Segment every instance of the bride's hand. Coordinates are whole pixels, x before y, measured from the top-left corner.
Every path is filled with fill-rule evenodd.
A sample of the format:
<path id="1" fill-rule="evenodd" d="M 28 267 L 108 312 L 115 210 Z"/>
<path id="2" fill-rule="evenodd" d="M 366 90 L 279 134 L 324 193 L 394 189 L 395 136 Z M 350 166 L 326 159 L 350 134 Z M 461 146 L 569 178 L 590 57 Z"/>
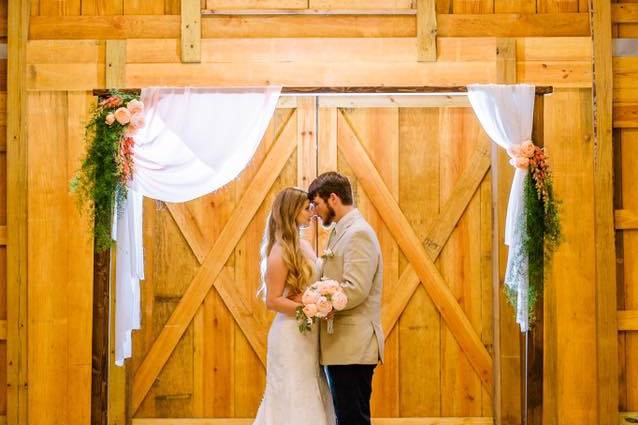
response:
<path id="1" fill-rule="evenodd" d="M 287 297 L 290 300 L 301 304 L 302 302 L 302 294 L 300 293 L 294 293 L 296 294 L 292 294 Z"/>

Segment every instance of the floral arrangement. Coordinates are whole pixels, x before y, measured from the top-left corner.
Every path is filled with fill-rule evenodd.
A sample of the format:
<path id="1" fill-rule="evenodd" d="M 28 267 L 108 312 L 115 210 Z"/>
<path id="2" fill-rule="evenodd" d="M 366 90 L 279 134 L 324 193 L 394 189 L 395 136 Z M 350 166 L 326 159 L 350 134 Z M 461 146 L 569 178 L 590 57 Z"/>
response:
<path id="1" fill-rule="evenodd" d="M 510 146 L 507 151 L 511 158 L 509 163 L 519 169 L 528 170 L 524 184 L 525 226 L 523 233 L 523 250 L 528 260 L 529 282 L 528 309 L 530 323 L 534 322 L 535 305 L 543 291 L 544 271 L 545 264 L 550 262 L 552 255 L 560 244 L 562 239 L 559 212 L 558 208 L 559 202 L 554 196 L 552 176 L 548 161 L 548 157 L 544 149 L 534 144 L 530 139 L 521 144 Z M 508 292 L 508 300 L 512 305 L 516 306 L 516 294 Z"/>
<path id="2" fill-rule="evenodd" d="M 127 195 L 127 186 L 133 174 L 134 133 L 144 125 L 144 105 L 139 99 L 139 95 L 112 90 L 108 97 L 100 101 L 91 111 L 91 118 L 85 129 L 86 153 L 80 169 L 71 182 L 71 190 L 78 193 L 80 205 L 86 207 L 94 219 L 93 228 L 97 252 L 101 252 L 110 248 L 112 221 L 115 205 L 121 206 Z"/>
<path id="3" fill-rule="evenodd" d="M 332 327 L 333 319 L 328 317 L 333 310 L 340 311 L 346 307 L 348 299 L 339 282 L 332 280 L 321 280 L 310 285 L 304 292 L 302 296 L 302 301 L 303 307 L 298 307 L 296 313 L 297 320 L 299 324 L 299 330 L 302 334 L 310 330 L 312 325 L 316 319 L 323 319 L 328 318 L 328 332 L 332 334 Z"/>

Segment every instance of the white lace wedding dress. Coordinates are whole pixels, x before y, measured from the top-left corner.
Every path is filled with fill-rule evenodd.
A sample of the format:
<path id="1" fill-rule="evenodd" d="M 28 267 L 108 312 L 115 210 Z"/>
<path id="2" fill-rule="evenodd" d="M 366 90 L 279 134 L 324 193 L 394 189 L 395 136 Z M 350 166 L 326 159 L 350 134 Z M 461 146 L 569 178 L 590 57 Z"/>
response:
<path id="1" fill-rule="evenodd" d="M 277 313 L 268 334 L 266 384 L 265 393 L 253 425 L 335 425 L 336 421 L 331 396 L 323 368 L 319 364 L 319 334 L 317 324 L 313 325 L 311 331 L 304 334 L 300 334 L 295 317 Z M 316 264 L 314 280 L 319 279 L 319 268 Z"/>

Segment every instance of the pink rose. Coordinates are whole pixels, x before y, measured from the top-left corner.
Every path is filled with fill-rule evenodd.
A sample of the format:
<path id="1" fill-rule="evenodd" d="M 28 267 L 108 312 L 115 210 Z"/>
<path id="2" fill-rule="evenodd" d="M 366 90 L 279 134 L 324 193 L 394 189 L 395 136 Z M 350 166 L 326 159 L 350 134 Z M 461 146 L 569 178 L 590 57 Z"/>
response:
<path id="1" fill-rule="evenodd" d="M 529 158 L 533 156 L 535 152 L 536 148 L 532 141 L 531 140 L 527 140 L 521 144 L 521 154 Z"/>
<path id="2" fill-rule="evenodd" d="M 338 292 L 331 296 L 332 304 L 335 310 L 340 311 L 344 309 L 346 307 L 348 299 L 344 292 Z"/>
<path id="3" fill-rule="evenodd" d="M 340 290 L 341 289 L 340 285 L 337 281 L 331 280 L 326 280 L 322 282 L 324 286 L 323 285 L 323 290 L 322 294 L 325 295 L 330 295 L 334 294 Z"/>
<path id="4" fill-rule="evenodd" d="M 111 96 L 106 99 L 102 101 L 101 101 L 99 105 L 106 108 L 112 108 L 120 106 L 123 103 L 121 98 L 118 96 Z"/>
<path id="5" fill-rule="evenodd" d="M 316 304 L 318 310 L 316 316 L 319 317 L 323 318 L 327 316 L 332 310 L 332 303 L 325 297 L 320 297 L 317 303 Z"/>
<path id="6" fill-rule="evenodd" d="M 144 107 L 144 106 L 143 102 L 134 99 L 127 103 L 127 109 L 133 114 L 135 114 L 143 111 Z"/>
<path id="7" fill-rule="evenodd" d="M 311 289 L 307 289 L 304 293 L 302 297 L 302 303 L 305 304 L 314 304 L 318 301 L 320 297 L 319 293 Z"/>
<path id="8" fill-rule="evenodd" d="M 516 144 L 508 147 L 507 150 L 508 155 L 512 158 L 514 158 L 521 155 L 521 145 L 516 145 Z"/>
<path id="9" fill-rule="evenodd" d="M 144 118 L 143 114 L 138 112 L 133 114 L 130 119 L 130 124 L 133 128 L 138 129 L 144 126 L 145 122 L 145 118 Z"/>
<path id="10" fill-rule="evenodd" d="M 510 159 L 510 164 L 515 167 L 521 169 L 527 169 L 529 166 L 529 158 L 522 156 L 521 156 L 514 158 Z"/>
<path id="11" fill-rule="evenodd" d="M 114 113 L 114 116 L 118 123 L 122 125 L 129 123 L 131 118 L 131 114 L 129 110 L 123 107 L 119 107 Z"/>
<path id="12" fill-rule="evenodd" d="M 308 304 L 303 307 L 303 311 L 308 318 L 312 318 L 316 316 L 318 311 L 317 305 L 313 304 Z"/>
<path id="13" fill-rule="evenodd" d="M 115 119 L 115 117 L 113 113 L 109 113 L 106 117 L 105 119 L 105 123 L 110 126 L 111 125 L 114 123 Z"/>

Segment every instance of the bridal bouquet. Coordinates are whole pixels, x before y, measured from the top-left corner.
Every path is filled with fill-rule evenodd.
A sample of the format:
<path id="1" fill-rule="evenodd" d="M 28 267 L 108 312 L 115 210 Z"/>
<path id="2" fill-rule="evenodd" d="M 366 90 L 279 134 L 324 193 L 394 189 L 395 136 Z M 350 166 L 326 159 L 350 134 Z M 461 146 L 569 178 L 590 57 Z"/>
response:
<path id="1" fill-rule="evenodd" d="M 348 299 L 339 282 L 332 280 L 320 280 L 309 286 L 302 295 L 302 301 L 303 307 L 298 307 L 296 315 L 300 332 L 304 333 L 310 330 L 312 325 L 316 319 L 326 319 L 332 311 L 341 311 L 346 307 Z M 333 333 L 333 319 L 331 316 L 328 320 L 328 333 Z"/>

